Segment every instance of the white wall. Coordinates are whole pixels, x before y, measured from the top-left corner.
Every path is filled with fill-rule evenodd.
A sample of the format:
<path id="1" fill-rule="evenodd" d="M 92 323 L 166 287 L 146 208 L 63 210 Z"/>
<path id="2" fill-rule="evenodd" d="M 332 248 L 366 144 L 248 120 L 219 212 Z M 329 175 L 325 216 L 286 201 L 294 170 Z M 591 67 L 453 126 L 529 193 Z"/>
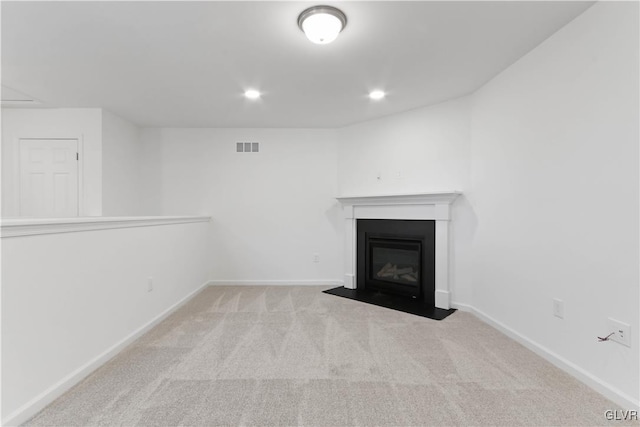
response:
<path id="1" fill-rule="evenodd" d="M 103 172 L 102 183 L 102 210 L 104 216 L 152 215 L 149 209 L 144 205 L 141 170 L 140 166 L 143 160 L 144 151 L 140 138 L 140 131 L 138 127 L 124 119 L 106 110 L 102 110 L 102 168 Z"/>
<path id="2" fill-rule="evenodd" d="M 18 109 L 2 108 L 2 217 L 17 217 L 19 213 L 19 169 L 19 153 L 18 138 L 79 138 L 83 155 L 81 174 L 82 179 L 82 193 L 84 200 L 80 207 L 81 216 L 100 216 L 102 212 L 102 116 L 101 109 L 93 108 L 31 109 Z"/>
<path id="3" fill-rule="evenodd" d="M 293 281 L 297 283 L 339 281 L 342 277 L 342 215 L 336 197 L 336 143 L 334 131 L 306 129 L 154 129 L 145 132 L 145 142 L 150 145 L 154 139 L 161 149 L 162 179 L 162 214 L 203 213 L 213 216 L 211 279 L 225 281 Z M 237 141 L 254 141 L 260 143 L 260 153 L 236 153 Z M 319 254 L 320 263 L 313 263 L 314 253 Z"/>
<path id="4" fill-rule="evenodd" d="M 338 186 L 340 195 L 372 195 L 419 192 L 455 190 L 467 191 L 470 187 L 470 105 L 468 97 L 455 100 L 430 107 L 426 107 L 339 129 L 338 160 Z M 463 195 L 455 203 L 452 210 L 451 234 L 452 250 L 450 257 L 450 285 L 453 301 L 457 303 L 469 303 L 471 295 L 470 282 L 470 246 L 475 224 L 474 213 Z"/>
<path id="5" fill-rule="evenodd" d="M 162 167 L 162 145 L 157 142 L 161 140 L 160 136 L 162 131 L 159 129 L 145 129 L 140 132 L 141 154 L 141 161 L 138 166 L 141 179 L 140 183 L 141 187 L 141 192 L 140 197 L 142 206 L 144 206 L 145 214 L 150 215 L 162 215 Z"/>
<path id="6" fill-rule="evenodd" d="M 338 146 L 338 184 L 340 193 L 345 195 L 378 194 L 390 194 L 404 192 L 436 191 L 446 189 L 461 189 L 469 187 L 470 107 L 468 98 L 460 98 L 452 101 L 346 127 L 339 129 L 340 144 Z"/>
<path id="7" fill-rule="evenodd" d="M 112 348 L 203 284 L 208 280 L 208 233 L 211 223 L 195 223 L 8 238 L 2 238 L 2 397 L 3 425 L 10 420 L 22 422 L 60 390 L 86 375 L 94 362 Z M 147 277 L 154 277 L 154 291 L 147 292 Z"/>
<path id="8" fill-rule="evenodd" d="M 637 404 L 639 396 L 639 227 L 639 167 L 638 2 L 603 2 L 595 5 L 486 85 L 474 95 L 472 130 L 472 188 L 468 196 L 478 219 L 474 244 L 473 303 L 476 308 L 551 354 L 563 359 L 585 378 L 589 378 Z M 596 337 L 612 332 L 607 325 L 608 316 L 632 324 L 632 349 L 614 343 L 598 343 Z M 552 298 L 564 300 L 565 320 L 552 317 Z"/>

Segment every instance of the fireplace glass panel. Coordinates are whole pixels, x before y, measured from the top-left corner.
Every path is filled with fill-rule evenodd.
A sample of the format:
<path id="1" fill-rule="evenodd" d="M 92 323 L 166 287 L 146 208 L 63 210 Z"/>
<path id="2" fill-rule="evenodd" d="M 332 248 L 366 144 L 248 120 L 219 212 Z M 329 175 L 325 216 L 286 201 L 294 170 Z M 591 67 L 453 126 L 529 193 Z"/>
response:
<path id="1" fill-rule="evenodd" d="M 369 240 L 370 250 L 369 275 L 370 279 L 394 283 L 401 285 L 418 286 L 420 282 L 420 276 L 421 242 L 412 240 L 378 239 L 373 238 Z"/>

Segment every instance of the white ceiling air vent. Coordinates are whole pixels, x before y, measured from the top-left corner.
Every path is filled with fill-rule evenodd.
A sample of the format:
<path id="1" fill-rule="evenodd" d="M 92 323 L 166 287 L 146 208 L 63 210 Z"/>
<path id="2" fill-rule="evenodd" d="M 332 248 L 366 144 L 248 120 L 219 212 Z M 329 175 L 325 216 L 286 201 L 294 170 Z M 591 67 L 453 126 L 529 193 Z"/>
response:
<path id="1" fill-rule="evenodd" d="M 1 106 L 27 106 L 38 105 L 42 103 L 30 96 L 13 89 L 6 86 L 2 85 L 0 91 L 1 89 Z"/>
<path id="2" fill-rule="evenodd" d="M 237 142 L 236 145 L 236 152 L 241 153 L 259 152 L 259 143 L 257 142 Z"/>

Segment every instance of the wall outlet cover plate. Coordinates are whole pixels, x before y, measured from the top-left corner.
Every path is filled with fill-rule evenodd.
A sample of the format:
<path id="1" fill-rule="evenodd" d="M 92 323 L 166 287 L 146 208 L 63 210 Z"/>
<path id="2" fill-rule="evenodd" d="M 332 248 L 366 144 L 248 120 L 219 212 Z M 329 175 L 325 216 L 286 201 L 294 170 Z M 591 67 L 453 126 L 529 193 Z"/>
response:
<path id="1" fill-rule="evenodd" d="M 608 318 L 608 323 L 609 331 L 614 333 L 610 338 L 610 340 L 615 341 L 619 343 L 628 347 L 631 347 L 631 331 L 630 325 L 612 318 Z"/>

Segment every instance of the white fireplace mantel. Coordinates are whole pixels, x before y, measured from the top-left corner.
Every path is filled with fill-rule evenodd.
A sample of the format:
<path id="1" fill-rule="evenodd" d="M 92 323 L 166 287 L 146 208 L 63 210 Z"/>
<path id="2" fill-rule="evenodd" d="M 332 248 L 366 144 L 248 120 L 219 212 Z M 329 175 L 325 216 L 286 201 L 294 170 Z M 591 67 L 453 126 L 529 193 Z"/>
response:
<path id="1" fill-rule="evenodd" d="M 344 287 L 355 290 L 357 282 L 356 275 L 357 270 L 356 261 L 357 219 L 435 220 L 435 236 L 436 241 L 435 280 L 435 304 L 437 308 L 450 309 L 449 270 L 449 233 L 450 207 L 458 196 L 463 193 L 457 191 L 439 192 L 362 196 L 343 196 L 335 198 L 342 204 L 345 221 L 345 272 Z"/>

